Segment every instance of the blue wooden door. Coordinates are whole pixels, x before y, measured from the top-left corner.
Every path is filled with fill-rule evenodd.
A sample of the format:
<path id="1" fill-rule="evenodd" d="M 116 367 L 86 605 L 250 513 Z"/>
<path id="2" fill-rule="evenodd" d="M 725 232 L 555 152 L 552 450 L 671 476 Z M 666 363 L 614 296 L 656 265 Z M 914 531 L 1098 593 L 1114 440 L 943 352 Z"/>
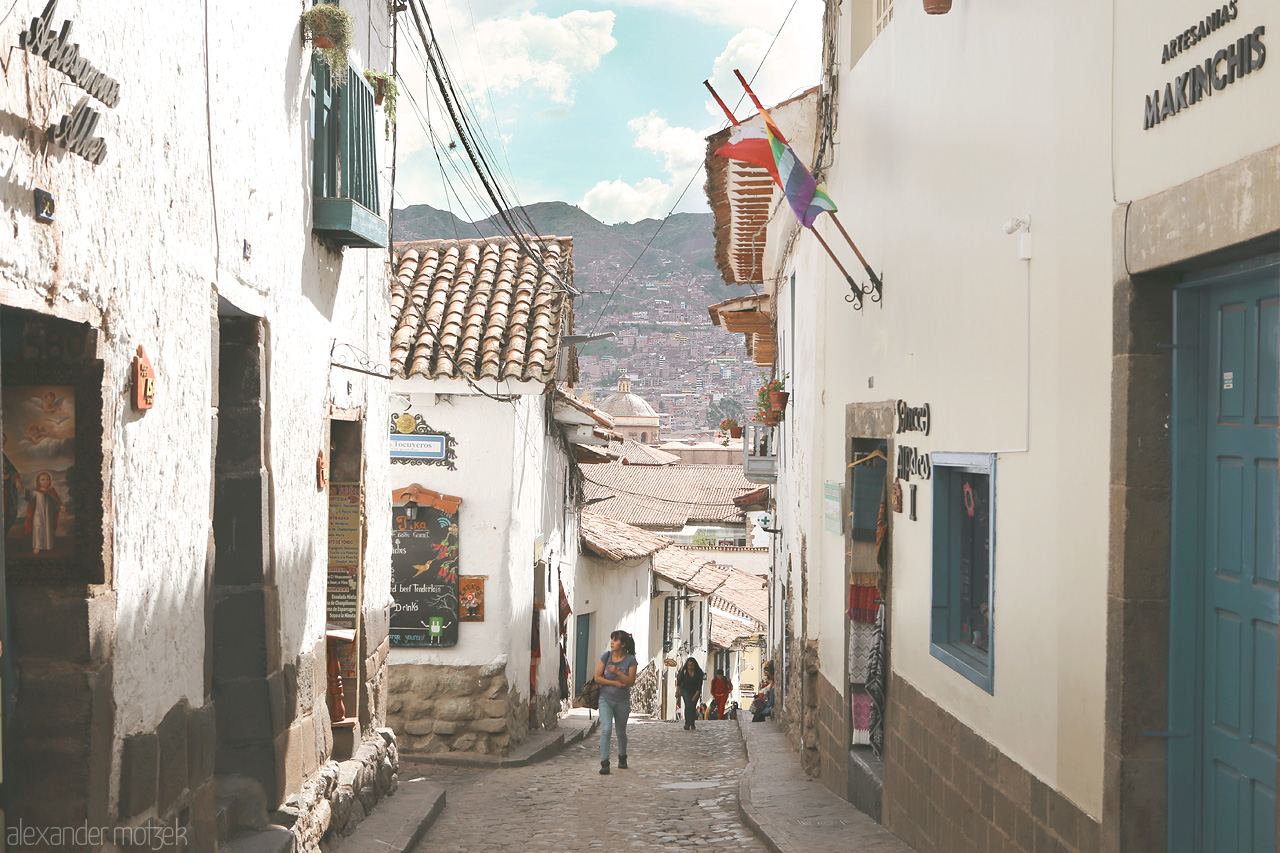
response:
<path id="1" fill-rule="evenodd" d="M 576 621 L 576 660 L 574 676 L 575 696 L 580 693 L 583 685 L 586 681 L 588 668 L 592 677 L 595 677 L 590 644 L 590 627 L 591 613 L 578 614 Z"/>
<path id="2" fill-rule="evenodd" d="M 1277 691 L 1277 653 L 1280 641 L 1280 477 L 1277 470 L 1277 427 L 1280 423 L 1280 303 L 1275 268 L 1245 274 L 1206 293 L 1202 301 L 1205 323 L 1201 339 L 1209 345 L 1201 357 L 1205 426 L 1201 625 L 1203 678 L 1198 695 L 1200 757 L 1202 850 L 1217 853 L 1275 851 Z"/>

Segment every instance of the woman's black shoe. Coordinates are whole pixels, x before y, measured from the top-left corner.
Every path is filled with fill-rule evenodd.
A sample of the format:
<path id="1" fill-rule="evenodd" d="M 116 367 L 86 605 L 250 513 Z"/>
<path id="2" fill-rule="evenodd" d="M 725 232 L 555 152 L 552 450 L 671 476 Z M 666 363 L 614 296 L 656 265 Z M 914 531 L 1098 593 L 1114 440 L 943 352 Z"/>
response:
<path id="1" fill-rule="evenodd" d="M 627 758 L 625 755 L 620 755 L 619 758 L 618 765 L 619 769 L 628 769 Z"/>
<path id="2" fill-rule="evenodd" d="M 606 760 L 601 762 L 601 767 L 599 771 L 600 775 L 610 775 L 610 762 Z"/>

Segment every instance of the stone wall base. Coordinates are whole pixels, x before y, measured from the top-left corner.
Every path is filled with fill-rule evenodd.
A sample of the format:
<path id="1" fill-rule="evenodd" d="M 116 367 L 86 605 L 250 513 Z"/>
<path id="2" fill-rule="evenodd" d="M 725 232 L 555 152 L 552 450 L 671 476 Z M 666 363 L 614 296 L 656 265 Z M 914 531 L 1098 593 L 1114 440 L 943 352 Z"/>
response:
<path id="1" fill-rule="evenodd" d="M 883 822 L 886 828 L 922 853 L 975 853 L 991 851 L 1090 853 L 1100 848 L 1100 824 L 1059 792 L 1052 789 L 894 673 L 891 678 L 886 724 L 883 801 Z"/>
<path id="2" fill-rule="evenodd" d="M 511 689 L 506 677 L 506 661 L 500 660 L 486 665 L 460 666 L 417 664 L 391 664 L 387 671 L 387 722 L 396 732 L 401 750 L 407 754 L 435 754 L 448 752 L 505 755 L 514 747 L 527 741 L 531 727 L 554 729 L 557 724 L 560 701 L 557 685 L 552 685 L 552 692 L 536 694 L 532 702 L 520 691 Z"/>
<path id="3" fill-rule="evenodd" d="M 379 728 L 362 742 L 351 759 L 340 762 L 327 762 L 303 786 L 299 793 L 289 798 L 279 811 L 295 820 L 291 829 L 296 853 L 321 853 L 322 847 L 353 832 L 357 825 L 373 810 L 377 803 L 397 790 L 399 765 L 396 736 L 390 729 Z"/>

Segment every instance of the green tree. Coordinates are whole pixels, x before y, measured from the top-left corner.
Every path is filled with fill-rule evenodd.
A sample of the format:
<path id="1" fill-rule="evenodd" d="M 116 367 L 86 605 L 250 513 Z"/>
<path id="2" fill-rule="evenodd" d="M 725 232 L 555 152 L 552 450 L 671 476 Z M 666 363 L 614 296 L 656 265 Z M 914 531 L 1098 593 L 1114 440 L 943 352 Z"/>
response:
<path id="1" fill-rule="evenodd" d="M 717 428 L 727 417 L 737 420 L 740 424 L 744 422 L 743 409 L 739 401 L 725 397 L 710 406 L 707 415 L 708 427 Z"/>

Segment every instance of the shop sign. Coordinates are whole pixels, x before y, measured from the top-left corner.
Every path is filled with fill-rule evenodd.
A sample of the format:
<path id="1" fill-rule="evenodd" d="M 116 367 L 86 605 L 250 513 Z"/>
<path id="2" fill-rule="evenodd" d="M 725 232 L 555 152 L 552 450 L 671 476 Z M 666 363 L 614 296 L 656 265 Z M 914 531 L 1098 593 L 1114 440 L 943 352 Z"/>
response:
<path id="1" fill-rule="evenodd" d="M 904 400 L 897 400 L 897 414 L 898 422 L 896 432 L 900 434 L 911 431 L 921 432 L 927 436 L 930 431 L 930 406 L 927 402 L 921 406 L 915 407 L 909 406 Z"/>
<path id="2" fill-rule="evenodd" d="M 423 465 L 440 465 L 451 471 L 456 470 L 456 439 L 448 432 L 432 428 L 421 416 L 407 413 L 393 413 L 390 420 L 390 455 L 392 464 Z"/>
<path id="3" fill-rule="evenodd" d="M 457 644 L 460 619 L 458 561 L 458 514 L 432 506 L 420 506 L 412 510 L 407 507 L 394 507 L 392 522 L 392 610 L 390 622 L 390 643 L 397 647 L 451 647 Z"/>
<path id="4" fill-rule="evenodd" d="M 918 478 L 924 480 L 931 480 L 931 462 L 928 453 L 922 453 L 915 447 L 899 445 L 897 449 L 897 466 L 896 477 L 909 482 L 913 474 Z"/>
<path id="5" fill-rule="evenodd" d="M 1266 28 L 1260 25 L 1165 84 L 1163 91 L 1157 88 L 1145 98 L 1144 131 L 1150 129 L 1250 74 L 1262 68 L 1265 62 L 1266 50 L 1263 40 Z M 1183 52 L 1189 50 L 1219 30 L 1232 24 L 1238 17 L 1238 0 L 1231 0 L 1227 4 L 1213 10 L 1162 45 L 1161 64 L 1168 64 Z"/>
<path id="6" fill-rule="evenodd" d="M 80 54 L 80 45 L 70 41 L 72 23 L 64 20 L 60 30 L 55 33 L 52 19 L 59 0 L 49 0 L 40 16 L 32 19 L 30 26 L 19 34 L 19 47 L 46 60 L 50 66 L 66 75 L 79 88 L 111 109 L 119 104 L 120 84 Z M 49 141 L 95 164 L 100 164 L 105 157 L 106 145 L 103 138 L 92 136 L 101 115 L 84 98 L 71 113 L 45 131 Z"/>

